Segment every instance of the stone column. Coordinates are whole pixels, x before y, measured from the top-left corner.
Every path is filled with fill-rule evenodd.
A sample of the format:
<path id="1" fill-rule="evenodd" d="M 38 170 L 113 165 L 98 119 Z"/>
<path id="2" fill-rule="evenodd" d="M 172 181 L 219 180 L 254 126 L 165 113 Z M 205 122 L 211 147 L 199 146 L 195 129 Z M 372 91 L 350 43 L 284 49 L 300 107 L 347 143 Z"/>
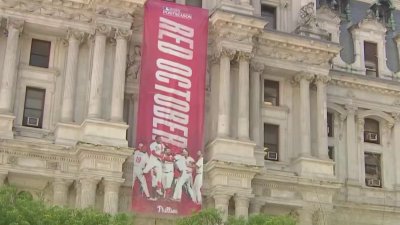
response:
<path id="1" fill-rule="evenodd" d="M 69 182 L 62 179 L 57 178 L 53 183 L 53 204 L 59 206 L 66 206 L 68 201 L 68 195 L 69 185 L 73 182 Z"/>
<path id="2" fill-rule="evenodd" d="M 95 204 L 96 193 L 98 180 L 93 179 L 89 178 L 84 178 L 80 180 L 80 208 L 84 208 L 93 207 Z"/>
<path id="3" fill-rule="evenodd" d="M 347 111 L 346 126 L 346 137 L 347 159 L 347 163 L 348 183 L 357 184 L 359 184 L 359 173 L 358 164 L 359 160 L 358 151 L 356 143 L 358 139 L 356 135 L 355 113 L 357 108 L 355 106 L 351 105 L 346 105 L 345 107 Z"/>
<path id="4" fill-rule="evenodd" d="M 110 118 L 111 116 L 111 121 L 116 122 L 122 122 L 123 120 L 124 93 L 125 87 L 125 78 L 127 55 L 127 40 L 131 33 L 131 30 L 124 30 L 118 29 L 115 34 L 116 44 L 116 50 L 115 55 L 114 66 L 112 92 L 111 113 Z"/>
<path id="5" fill-rule="evenodd" d="M 244 196 L 240 196 L 236 195 L 234 198 L 235 204 L 235 216 L 237 217 L 241 217 L 248 218 L 249 208 L 249 198 Z"/>
<path id="6" fill-rule="evenodd" d="M 121 182 L 114 181 L 104 180 L 104 206 L 103 211 L 110 214 L 116 214 L 118 211 L 119 190 L 121 183 Z"/>
<path id="7" fill-rule="evenodd" d="M 304 225 L 309 225 L 313 224 L 313 211 L 310 209 L 305 208 L 298 210 L 298 223 L 295 224 Z"/>
<path id="8" fill-rule="evenodd" d="M 249 99 L 250 101 L 249 94 L 249 60 L 251 56 L 250 53 L 243 52 L 239 52 L 238 56 L 239 66 L 238 90 L 238 135 L 239 139 L 245 140 L 249 140 Z"/>
<path id="9" fill-rule="evenodd" d="M 262 86 L 261 78 L 261 74 L 264 69 L 264 65 L 260 63 L 252 63 L 251 65 L 252 73 L 251 71 L 250 82 L 251 91 L 250 96 L 250 115 L 251 113 L 250 119 L 251 135 L 250 135 L 252 139 L 257 145 L 262 146 L 261 139 L 261 122 L 260 124 L 261 118 L 261 112 L 260 105 L 262 100 L 261 99 L 262 94 L 261 93 L 261 84 Z"/>
<path id="10" fill-rule="evenodd" d="M 250 215 L 256 214 L 260 214 L 262 208 L 265 204 L 264 202 L 260 202 L 256 200 L 252 201 L 251 201 L 249 208 L 249 211 Z"/>
<path id="11" fill-rule="evenodd" d="M 217 131 L 219 137 L 228 137 L 230 133 L 230 107 L 231 103 L 230 94 L 230 64 L 236 52 L 233 50 L 227 49 L 223 49 L 219 52 L 220 56 L 220 64 L 219 97 L 218 124 Z"/>
<path id="12" fill-rule="evenodd" d="M 229 201 L 231 197 L 231 195 L 225 194 L 217 194 L 213 196 L 215 203 L 215 208 L 221 212 L 222 213 L 223 221 L 226 221 L 228 218 L 229 205 Z"/>
<path id="13" fill-rule="evenodd" d="M 91 75 L 90 88 L 88 112 L 88 118 L 96 118 L 101 119 L 102 103 L 102 98 L 103 78 L 105 58 L 105 52 L 107 35 L 108 35 L 111 29 L 105 25 L 101 25 L 96 28 L 94 48 L 93 56 L 92 71 Z"/>
<path id="14" fill-rule="evenodd" d="M 67 57 L 65 77 L 63 99 L 61 113 L 61 122 L 73 122 L 74 112 L 74 107 L 76 88 L 76 77 L 78 67 L 79 51 L 79 47 L 81 42 L 83 38 L 84 33 L 74 30 L 68 29 L 68 53 Z"/>
<path id="15" fill-rule="evenodd" d="M 5 51 L 4 62 L 3 66 L 2 77 L 0 85 L 0 112 L 12 113 L 12 105 L 13 93 L 16 87 L 15 86 L 17 76 L 18 60 L 19 53 L 18 48 L 19 40 L 19 36 L 22 31 L 23 27 L 24 21 L 12 19 L 8 19 L 7 36 L 7 43 Z"/>
<path id="16" fill-rule="evenodd" d="M 318 150 L 318 158 L 324 160 L 329 160 L 328 149 L 327 125 L 327 95 L 326 86 L 330 79 L 330 77 L 321 75 L 316 77 L 317 95 L 316 103 L 317 111 L 317 132 L 318 138 L 317 136 Z"/>
<path id="17" fill-rule="evenodd" d="M 392 136 L 393 149 L 395 160 L 394 158 L 395 164 L 395 177 L 396 175 L 395 184 L 396 190 L 400 190 L 400 150 L 399 152 L 400 146 L 400 113 L 394 113 L 393 116 L 395 120 L 395 124 L 394 124 Z"/>
<path id="18" fill-rule="evenodd" d="M 0 174 L 0 186 L 4 185 L 4 183 L 7 177 L 7 174 Z"/>
<path id="19" fill-rule="evenodd" d="M 311 149 L 310 118 L 310 82 L 314 77 L 314 75 L 308 74 L 300 74 L 295 77 L 295 81 L 299 82 L 300 89 L 299 98 L 300 98 L 299 119 L 300 133 L 302 134 L 302 138 L 300 140 L 300 156 L 305 157 L 311 157 Z"/>

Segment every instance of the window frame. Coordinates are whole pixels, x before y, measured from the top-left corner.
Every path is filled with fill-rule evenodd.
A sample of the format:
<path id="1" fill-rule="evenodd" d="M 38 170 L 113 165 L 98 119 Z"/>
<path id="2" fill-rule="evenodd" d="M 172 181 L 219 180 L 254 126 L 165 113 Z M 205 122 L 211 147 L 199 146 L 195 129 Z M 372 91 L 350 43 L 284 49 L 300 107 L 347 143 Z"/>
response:
<path id="1" fill-rule="evenodd" d="M 263 103 L 270 106 L 276 106 L 274 107 L 280 106 L 281 102 L 280 101 L 280 91 L 281 85 L 280 81 L 273 80 L 269 79 L 263 79 Z M 275 104 L 272 103 L 268 101 L 266 101 L 266 83 L 269 82 L 273 83 L 277 85 L 276 94 L 276 96 L 269 96 L 267 97 L 274 98 L 275 98 Z"/>
<path id="2" fill-rule="evenodd" d="M 364 65 L 366 72 L 366 76 L 374 77 L 378 77 L 380 76 L 379 71 L 379 62 L 378 47 L 378 43 L 364 40 L 363 45 L 364 56 L 363 61 L 364 59 Z M 372 62 L 374 65 L 375 63 L 375 75 L 373 76 L 369 75 L 368 72 L 373 70 L 367 68 L 367 62 Z M 371 56 L 372 55 L 367 54 L 367 47 L 365 46 L 371 46 L 371 48 L 373 44 L 374 46 L 375 55 Z M 373 57 L 373 60 L 369 60 L 370 58 L 372 59 Z M 371 54 L 373 54 L 372 52 Z"/>
<path id="3" fill-rule="evenodd" d="M 27 127 L 37 128 L 42 129 L 43 127 L 44 109 L 46 98 L 46 89 L 35 87 L 27 86 L 25 90 L 25 95 L 23 108 L 22 119 L 22 126 Z M 27 104 L 28 91 L 30 90 L 33 90 L 42 92 L 42 104 L 40 109 L 41 113 L 39 118 L 39 122 L 38 126 L 34 126 L 27 124 L 27 120 L 25 115 L 26 109 L 33 109 L 31 108 L 27 108 L 26 104 Z M 39 109 L 35 109 L 33 110 L 37 110 Z"/>
<path id="4" fill-rule="evenodd" d="M 268 23 L 265 27 L 265 29 L 270 30 L 277 30 L 278 28 L 278 7 L 274 5 L 265 3 L 261 3 L 260 10 L 260 16 L 267 21 L 268 21 Z M 265 12 L 266 11 L 262 9 L 265 7 L 273 10 L 273 13 L 272 13 L 269 11 L 267 12 L 271 13 L 272 16 L 270 17 L 263 16 L 263 12 Z M 272 27 L 268 25 L 270 25 L 270 20 L 267 19 L 269 18 L 273 18 L 273 23 Z"/>
<path id="5" fill-rule="evenodd" d="M 364 143 L 368 143 L 380 145 L 381 141 L 381 134 L 380 125 L 380 121 L 377 120 L 372 118 L 364 118 L 364 125 L 363 129 Z M 368 120 L 369 121 L 376 123 L 377 123 L 377 128 L 379 128 L 375 131 L 376 130 L 367 130 L 366 128 Z M 377 141 L 371 141 L 366 138 L 369 133 L 376 133 L 377 135 Z"/>
<path id="6" fill-rule="evenodd" d="M 383 186 L 383 167 L 382 169 L 383 163 L 382 165 L 383 154 L 381 153 L 374 152 L 368 151 L 364 151 L 364 182 L 367 187 L 374 188 L 382 188 Z M 376 165 L 370 164 L 366 162 L 366 156 L 369 155 L 375 155 L 379 156 L 378 161 L 378 165 Z M 373 174 L 367 173 L 367 167 L 368 165 L 377 167 L 376 168 L 377 174 Z M 368 185 L 368 180 L 372 180 L 371 179 L 379 180 L 381 185 L 377 186 Z M 373 176 L 378 176 L 374 178 Z"/>
<path id="7" fill-rule="evenodd" d="M 52 42 L 48 40 L 44 40 L 35 38 L 32 38 L 31 41 L 31 43 L 29 55 L 29 60 L 28 64 L 31 66 L 42 68 L 48 68 L 50 67 L 51 51 L 52 46 Z M 34 43 L 41 43 L 39 42 L 49 44 L 48 51 L 47 55 L 43 55 L 35 53 L 33 53 Z M 42 65 L 34 64 L 32 62 L 32 55 L 37 56 L 43 57 L 47 58 L 47 63 L 46 65 Z"/>
<path id="8" fill-rule="evenodd" d="M 264 137 L 263 144 L 264 150 L 266 153 L 264 157 L 264 160 L 273 161 L 280 161 L 281 158 L 280 153 L 280 126 L 279 124 L 275 124 L 263 122 L 263 133 Z M 267 129 L 268 126 L 273 127 L 276 133 L 275 134 L 277 138 L 276 139 L 276 143 L 267 143 L 265 137 Z M 268 157 L 268 152 L 270 152 L 268 146 L 270 146 L 273 145 L 275 149 L 276 150 L 270 151 L 277 154 L 277 159 L 275 160 L 266 158 Z"/>

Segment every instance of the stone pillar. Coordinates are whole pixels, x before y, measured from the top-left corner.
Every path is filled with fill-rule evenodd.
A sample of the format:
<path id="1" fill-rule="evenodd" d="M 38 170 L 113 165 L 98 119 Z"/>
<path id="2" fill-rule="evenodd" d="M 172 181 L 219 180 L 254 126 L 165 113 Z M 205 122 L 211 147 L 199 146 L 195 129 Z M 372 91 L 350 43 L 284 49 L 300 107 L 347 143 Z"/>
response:
<path id="1" fill-rule="evenodd" d="M 318 138 L 317 136 L 318 149 L 317 154 L 318 152 L 318 158 L 324 160 L 329 160 L 328 149 L 327 125 L 327 96 L 326 85 L 330 79 L 330 77 L 326 76 L 321 76 L 321 75 L 316 77 L 317 95 L 316 103 L 317 111 L 317 132 Z"/>
<path id="2" fill-rule="evenodd" d="M 222 49 L 220 53 L 220 64 L 219 97 L 218 123 L 217 131 L 219 137 L 228 137 L 230 133 L 230 107 L 231 103 L 230 94 L 231 96 L 230 89 L 230 64 L 236 52 L 233 50 L 226 49 Z"/>
<path id="3" fill-rule="evenodd" d="M 298 210 L 298 223 L 295 224 L 302 225 L 309 225 L 313 224 L 313 211 L 310 209 L 305 208 Z"/>
<path id="4" fill-rule="evenodd" d="M 7 43 L 6 47 L 1 81 L 0 86 L 0 112 L 11 113 L 13 108 L 12 105 L 13 93 L 15 89 L 15 85 L 17 78 L 18 59 L 19 53 L 18 48 L 19 40 L 19 36 L 22 31 L 24 21 L 12 19 L 8 19 L 7 38 Z"/>
<path id="5" fill-rule="evenodd" d="M 394 124 L 392 136 L 393 149 L 395 160 L 394 158 L 395 164 L 395 177 L 396 175 L 395 184 L 396 190 L 400 190 L 400 150 L 399 152 L 400 146 L 400 113 L 394 113 L 393 116 L 395 120 L 395 124 Z"/>
<path id="6" fill-rule="evenodd" d="M 125 87 L 125 78 L 127 55 L 127 39 L 131 34 L 130 30 L 124 30 L 118 29 L 115 34 L 116 44 L 116 50 L 115 54 L 114 67 L 112 91 L 111 113 L 110 117 L 112 122 L 122 122 L 123 120 L 124 93 Z"/>
<path id="7" fill-rule="evenodd" d="M 264 202 L 260 202 L 256 200 L 252 200 L 249 207 L 249 211 L 250 215 L 256 214 L 260 214 L 262 208 L 265 204 Z"/>
<path id="8" fill-rule="evenodd" d="M 66 206 L 68 201 L 68 195 L 69 185 L 73 182 L 69 182 L 62 179 L 55 179 L 55 180 L 53 183 L 53 204 L 59 206 Z"/>
<path id="9" fill-rule="evenodd" d="M 217 194 L 213 196 L 215 203 L 215 208 L 221 212 L 222 213 L 223 221 L 226 221 L 228 218 L 229 205 L 229 201 L 231 197 L 231 195 L 225 194 Z"/>
<path id="10" fill-rule="evenodd" d="M 63 99 L 61 113 L 61 122 L 73 122 L 74 118 L 74 107 L 76 88 L 76 77 L 78 67 L 79 51 L 79 47 L 81 42 L 83 38 L 84 33 L 74 30 L 68 29 L 68 53 L 67 57 L 65 77 Z"/>
<path id="11" fill-rule="evenodd" d="M 347 159 L 347 165 L 348 181 L 346 182 L 353 184 L 359 184 L 359 170 L 358 166 L 359 158 L 358 151 L 356 143 L 358 139 L 356 135 L 355 113 L 357 108 L 355 106 L 351 105 L 346 105 L 345 107 L 347 111 L 346 126 L 346 137 Z"/>
<path id="12" fill-rule="evenodd" d="M 248 218 L 249 208 L 249 198 L 244 196 L 240 196 L 236 195 L 234 198 L 235 204 L 235 216 L 238 217 L 243 217 L 247 219 Z"/>
<path id="13" fill-rule="evenodd" d="M 84 178 L 80 180 L 80 204 L 80 208 L 84 208 L 93 207 L 95 204 L 96 193 L 98 180 L 93 179 L 89 178 Z"/>
<path id="14" fill-rule="evenodd" d="M 302 134 L 302 138 L 300 140 L 300 156 L 305 157 L 311 157 L 311 149 L 310 118 L 310 82 L 314 77 L 315 75 L 307 74 L 296 75 L 295 80 L 299 82 L 300 90 L 299 96 L 300 100 L 299 116 L 300 116 L 299 120 L 300 132 Z"/>
<path id="15" fill-rule="evenodd" d="M 0 186 L 4 185 L 5 181 L 7 177 L 7 174 L 0 174 Z"/>
<path id="16" fill-rule="evenodd" d="M 96 28 L 96 30 L 93 56 L 92 71 L 91 75 L 90 88 L 88 112 L 88 118 L 95 118 L 100 119 L 102 115 L 101 116 L 102 106 L 102 98 L 103 78 L 105 58 L 105 54 L 106 42 L 107 36 L 110 31 L 110 27 L 105 25 L 101 25 Z"/>
<path id="17" fill-rule="evenodd" d="M 116 214 L 118 211 L 119 190 L 121 183 L 122 182 L 114 181 L 104 180 L 104 206 L 103 211 L 110 214 Z"/>
<path id="18" fill-rule="evenodd" d="M 238 135 L 239 139 L 245 140 L 249 140 L 249 99 L 250 101 L 249 94 L 249 65 L 250 53 L 243 52 L 239 52 L 238 56 L 239 66 L 238 90 Z"/>
<path id="19" fill-rule="evenodd" d="M 262 100 L 261 99 L 262 94 L 261 93 L 261 84 L 262 86 L 261 78 L 261 74 L 264 69 L 264 65 L 260 63 L 252 63 L 251 66 L 252 70 L 251 74 L 250 83 L 251 91 L 250 96 L 250 112 L 251 114 L 250 119 L 251 135 L 250 135 L 252 139 L 258 146 L 262 146 L 261 139 L 261 122 L 260 124 L 261 118 L 261 112 L 260 105 Z"/>

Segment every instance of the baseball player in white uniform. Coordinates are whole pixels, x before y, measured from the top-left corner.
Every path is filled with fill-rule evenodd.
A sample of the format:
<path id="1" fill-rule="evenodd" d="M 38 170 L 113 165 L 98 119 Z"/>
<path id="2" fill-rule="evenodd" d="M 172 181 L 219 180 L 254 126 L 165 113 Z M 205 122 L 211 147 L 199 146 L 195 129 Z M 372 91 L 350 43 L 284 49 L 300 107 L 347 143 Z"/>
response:
<path id="1" fill-rule="evenodd" d="M 163 158 L 163 168 L 162 166 L 163 172 L 162 183 L 164 190 L 164 197 L 166 198 L 170 198 L 172 193 L 172 192 L 171 188 L 174 176 L 174 163 L 175 159 L 171 153 L 171 151 L 169 148 L 165 148 L 165 150 Z"/>
<path id="2" fill-rule="evenodd" d="M 182 191 L 183 186 L 184 184 L 192 200 L 194 201 L 194 196 L 191 184 L 192 183 L 191 178 L 192 180 L 192 169 L 190 164 L 194 162 L 192 158 L 188 156 L 188 151 L 185 149 L 183 149 L 182 155 L 178 155 L 175 157 L 176 161 L 176 165 L 181 172 L 181 176 L 179 178 L 177 182 L 172 200 L 177 201 L 181 201 Z"/>
<path id="3" fill-rule="evenodd" d="M 150 144 L 150 148 L 151 154 L 149 158 L 148 162 L 143 172 L 143 173 L 147 173 L 151 171 L 153 169 L 152 175 L 155 182 L 152 182 L 152 187 L 156 190 L 159 195 L 163 195 L 161 190 L 162 186 L 162 159 L 165 145 L 162 143 L 161 136 L 157 135 L 154 142 Z"/>
<path id="4" fill-rule="evenodd" d="M 142 143 L 140 143 L 134 153 L 133 157 L 134 161 L 133 172 L 133 180 L 132 189 L 133 189 L 135 182 L 135 181 L 137 177 L 141 185 L 143 191 L 146 197 L 149 198 L 149 193 L 146 180 L 144 175 L 143 174 L 143 170 L 149 158 L 147 153 Z"/>
<path id="5" fill-rule="evenodd" d="M 196 165 L 196 174 L 193 187 L 194 191 L 194 197 L 195 201 L 197 204 L 201 204 L 202 202 L 201 188 L 203 180 L 203 159 L 202 152 L 200 151 L 198 151 L 198 157 L 199 157 L 195 165 Z"/>

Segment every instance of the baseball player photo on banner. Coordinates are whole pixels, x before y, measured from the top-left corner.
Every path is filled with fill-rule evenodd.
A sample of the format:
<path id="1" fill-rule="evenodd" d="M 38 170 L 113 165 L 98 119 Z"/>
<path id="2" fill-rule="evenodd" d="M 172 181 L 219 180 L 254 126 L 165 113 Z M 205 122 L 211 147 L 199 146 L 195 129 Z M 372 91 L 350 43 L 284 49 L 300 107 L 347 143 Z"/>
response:
<path id="1" fill-rule="evenodd" d="M 206 66 L 208 31 L 208 11 L 202 8 L 182 5 L 160 0 L 148 0 L 145 5 L 144 24 L 140 81 L 136 144 L 133 159 L 132 210 L 137 213 L 148 214 L 188 215 L 201 209 L 202 199 L 201 189 L 203 181 L 203 134 Z"/>

